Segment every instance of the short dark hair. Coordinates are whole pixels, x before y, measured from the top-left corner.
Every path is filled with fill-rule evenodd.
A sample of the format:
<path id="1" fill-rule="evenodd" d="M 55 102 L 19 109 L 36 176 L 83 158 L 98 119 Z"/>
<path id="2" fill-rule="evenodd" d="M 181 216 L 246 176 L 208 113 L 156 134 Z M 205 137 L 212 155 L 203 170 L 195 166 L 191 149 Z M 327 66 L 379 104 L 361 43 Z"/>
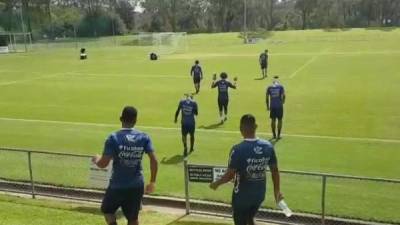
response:
<path id="1" fill-rule="evenodd" d="M 256 121 L 255 117 L 251 114 L 246 114 L 242 116 L 240 121 L 240 125 L 243 126 L 250 128 L 254 128 L 256 125 Z"/>
<path id="2" fill-rule="evenodd" d="M 137 117 L 137 113 L 138 113 L 136 108 L 132 106 L 125 106 L 122 111 L 121 116 L 121 122 L 130 123 L 131 123 L 135 122 Z"/>
<path id="3" fill-rule="evenodd" d="M 195 64 L 199 64 L 199 60 L 195 60 Z"/>
<path id="4" fill-rule="evenodd" d="M 225 72 L 222 72 L 220 75 L 220 76 L 222 79 L 226 79 L 228 76 L 229 75 Z"/>
<path id="5" fill-rule="evenodd" d="M 86 49 L 85 48 L 81 48 L 80 51 L 81 53 L 85 53 Z"/>

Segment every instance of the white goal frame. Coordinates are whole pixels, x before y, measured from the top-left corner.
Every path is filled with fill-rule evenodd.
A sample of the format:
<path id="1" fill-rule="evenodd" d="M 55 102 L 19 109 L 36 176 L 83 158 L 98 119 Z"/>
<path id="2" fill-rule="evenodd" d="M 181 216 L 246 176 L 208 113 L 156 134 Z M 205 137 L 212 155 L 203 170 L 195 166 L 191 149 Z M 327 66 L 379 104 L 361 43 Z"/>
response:
<path id="1" fill-rule="evenodd" d="M 187 32 L 166 32 L 154 33 L 142 32 L 138 34 L 138 39 L 139 45 L 144 46 L 152 46 L 152 51 L 156 53 L 161 55 L 178 53 L 182 53 L 188 51 L 187 38 Z"/>

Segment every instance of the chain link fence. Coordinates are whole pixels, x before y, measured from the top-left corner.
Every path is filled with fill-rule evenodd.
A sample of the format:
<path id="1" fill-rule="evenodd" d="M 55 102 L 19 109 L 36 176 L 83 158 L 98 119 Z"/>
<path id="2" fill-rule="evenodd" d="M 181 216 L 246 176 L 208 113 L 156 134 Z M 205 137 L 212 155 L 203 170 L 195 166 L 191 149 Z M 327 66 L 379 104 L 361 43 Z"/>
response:
<path id="1" fill-rule="evenodd" d="M 272 195 L 273 190 L 271 181 L 268 180 L 267 197 L 257 217 L 258 220 L 282 224 L 316 224 L 337 225 L 368 224 L 400 224 L 400 180 L 348 176 L 292 171 L 281 171 L 281 189 L 285 196 L 285 200 L 294 213 L 289 219 L 277 208 Z M 89 183 L 91 156 L 74 154 L 0 148 L 0 162 L 3 166 L 3 170 L 0 170 L 0 191 L 21 193 L 30 195 L 34 198 L 38 195 L 98 202 L 102 199 L 104 188 L 98 188 Z M 224 172 L 226 168 L 207 165 L 199 165 L 189 164 L 186 159 L 184 163 L 185 187 L 185 193 L 176 193 L 181 199 L 156 196 L 146 197 L 145 202 L 153 204 L 162 204 L 173 207 L 186 208 L 187 215 L 191 213 L 224 216 L 231 217 L 230 203 L 233 184 L 221 186 L 216 192 L 208 188 L 209 183 Z"/>

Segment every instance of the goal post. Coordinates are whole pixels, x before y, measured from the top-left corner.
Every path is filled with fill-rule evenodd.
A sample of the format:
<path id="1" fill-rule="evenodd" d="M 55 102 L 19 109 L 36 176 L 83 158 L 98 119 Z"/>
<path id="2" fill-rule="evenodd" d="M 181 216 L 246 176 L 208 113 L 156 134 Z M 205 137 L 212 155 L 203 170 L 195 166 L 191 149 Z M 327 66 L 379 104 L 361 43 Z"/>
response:
<path id="1" fill-rule="evenodd" d="M 6 53 L 23 52 L 27 52 L 30 48 L 31 50 L 32 43 L 31 34 L 29 33 L 25 33 L 5 32 L 0 32 L 0 53 Z"/>
<path id="2" fill-rule="evenodd" d="M 158 54 L 168 54 L 181 53 L 186 52 L 188 47 L 187 44 L 187 32 L 169 32 L 153 33 L 149 33 L 143 32 L 138 34 L 138 41 L 139 45 L 144 46 L 152 46 L 152 51 Z"/>

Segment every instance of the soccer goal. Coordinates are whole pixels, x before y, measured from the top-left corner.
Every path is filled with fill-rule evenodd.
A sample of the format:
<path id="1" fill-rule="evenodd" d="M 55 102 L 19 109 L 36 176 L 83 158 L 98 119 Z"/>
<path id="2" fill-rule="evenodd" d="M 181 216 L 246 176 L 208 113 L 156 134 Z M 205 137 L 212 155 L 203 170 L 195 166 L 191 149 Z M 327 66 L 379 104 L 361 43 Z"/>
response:
<path id="1" fill-rule="evenodd" d="M 4 32 L 0 32 L 0 53 L 4 53 L 23 52 L 27 52 L 30 48 L 31 50 L 32 41 L 30 33 L 22 33 Z"/>
<path id="2" fill-rule="evenodd" d="M 152 51 L 158 54 L 169 54 L 186 52 L 188 47 L 187 44 L 187 34 L 184 32 L 164 32 L 160 33 L 139 33 L 138 38 L 139 45 L 144 46 L 152 46 Z"/>

